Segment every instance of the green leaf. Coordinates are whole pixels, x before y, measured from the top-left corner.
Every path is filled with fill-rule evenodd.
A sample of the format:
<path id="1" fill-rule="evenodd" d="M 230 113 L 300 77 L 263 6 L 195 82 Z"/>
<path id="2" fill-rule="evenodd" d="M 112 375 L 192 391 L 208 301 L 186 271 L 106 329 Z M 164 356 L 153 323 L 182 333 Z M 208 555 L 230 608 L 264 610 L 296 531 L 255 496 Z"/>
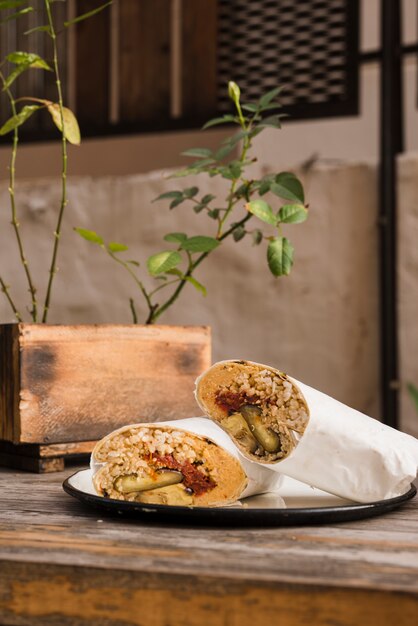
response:
<path id="1" fill-rule="evenodd" d="M 257 199 L 246 204 L 247 210 L 254 215 L 264 222 L 275 226 L 277 222 L 277 218 L 269 204 L 262 200 Z"/>
<path id="2" fill-rule="evenodd" d="M 27 7 L 17 12 L 10 15 L 9 15 L 2 20 L 1 19 L 0 24 L 3 24 L 9 22 L 9 21 L 17 19 L 23 15 L 27 14 L 34 11 L 34 7 Z"/>
<path id="3" fill-rule="evenodd" d="M 182 249 L 191 252 L 208 252 L 213 250 L 218 247 L 220 242 L 212 237 L 202 236 L 196 236 L 189 238 L 181 245 Z"/>
<path id="4" fill-rule="evenodd" d="M 212 150 L 205 148 L 193 148 L 180 153 L 184 156 L 187 156 L 201 158 L 199 157 L 204 158 L 211 157 L 212 155 Z"/>
<path id="5" fill-rule="evenodd" d="M 418 388 L 412 383 L 408 383 L 407 385 L 408 391 L 418 413 Z"/>
<path id="6" fill-rule="evenodd" d="M 74 228 L 74 229 L 81 237 L 90 242 L 96 244 L 100 245 L 104 245 L 104 241 L 102 237 L 100 236 L 94 231 L 89 230 L 81 228 Z"/>
<path id="7" fill-rule="evenodd" d="M 64 107 L 62 112 L 64 123 L 64 136 L 72 145 L 79 145 L 81 140 L 79 126 L 76 118 L 70 109 Z M 60 107 L 58 103 L 48 103 L 47 108 L 55 124 L 61 133 L 63 131 Z"/>
<path id="8" fill-rule="evenodd" d="M 164 240 L 168 242 L 176 243 L 180 243 L 184 242 L 187 238 L 187 235 L 184 233 L 180 233 L 174 232 L 176 233 L 170 233 L 164 236 Z"/>
<path id="9" fill-rule="evenodd" d="M 238 123 L 238 121 L 236 117 L 232 115 L 228 114 L 221 117 L 214 118 L 205 123 L 203 127 L 201 128 L 205 129 L 209 128 L 213 126 L 228 123 Z"/>
<path id="10" fill-rule="evenodd" d="M 107 246 L 108 250 L 113 253 L 121 252 L 126 251 L 128 250 L 128 246 L 114 242 L 110 242 Z"/>
<path id="11" fill-rule="evenodd" d="M 226 145 L 222 147 L 216 152 L 214 156 L 217 161 L 221 161 L 232 152 L 235 148 L 235 144 L 233 145 Z"/>
<path id="12" fill-rule="evenodd" d="M 23 5 L 24 4 L 26 4 L 27 0 L 1 0 L 0 3 L 0 10 L 9 9 L 13 9 Z"/>
<path id="13" fill-rule="evenodd" d="M 273 184 L 271 185 L 270 190 L 278 197 L 298 202 L 304 203 L 304 194 L 302 185 L 298 179 L 293 173 L 284 172 L 277 175 Z"/>
<path id="14" fill-rule="evenodd" d="M 132 265 L 133 265 L 137 267 L 141 266 L 140 265 L 140 263 L 138 261 L 134 260 L 129 260 L 125 262 Z"/>
<path id="15" fill-rule="evenodd" d="M 165 273 L 174 268 L 181 262 L 182 258 L 180 254 L 176 251 L 166 251 L 155 254 L 148 258 L 147 263 L 147 267 L 149 272 L 152 276 L 156 276 L 160 274 Z"/>
<path id="16" fill-rule="evenodd" d="M 272 180 L 267 179 L 263 179 L 265 180 L 262 180 L 260 186 L 259 184 L 258 192 L 260 196 L 264 195 L 270 191 L 270 187 L 272 183 Z"/>
<path id="17" fill-rule="evenodd" d="M 238 85 L 234 82 L 229 80 L 228 85 L 228 95 L 229 97 L 235 104 L 238 107 L 240 99 L 240 89 Z"/>
<path id="18" fill-rule="evenodd" d="M 162 194 L 153 200 L 153 202 L 163 199 L 177 198 L 178 199 L 183 197 L 183 193 L 180 191 L 170 191 Z"/>
<path id="19" fill-rule="evenodd" d="M 208 216 L 213 219 L 218 219 L 220 213 L 220 209 L 216 208 L 209 211 L 208 212 Z"/>
<path id="20" fill-rule="evenodd" d="M 216 198 L 216 196 L 212 194 L 207 194 L 202 198 L 201 203 L 205 205 L 206 205 L 212 201 L 212 200 Z"/>
<path id="21" fill-rule="evenodd" d="M 283 205 L 279 211 L 278 214 L 279 221 L 285 223 L 291 223 L 296 224 L 304 222 L 308 216 L 308 212 L 306 208 L 302 205 L 298 204 L 290 204 L 286 205 Z"/>
<path id="22" fill-rule="evenodd" d="M 280 117 L 276 115 L 275 117 L 274 115 L 265 118 L 260 122 L 258 126 L 261 127 L 270 127 L 279 129 L 281 128 Z"/>
<path id="23" fill-rule="evenodd" d="M 199 213 L 206 208 L 207 208 L 205 204 L 204 203 L 200 203 L 193 206 L 193 208 L 194 212 L 197 214 Z"/>
<path id="24" fill-rule="evenodd" d="M 47 32 L 50 36 L 51 34 L 51 29 L 49 25 L 41 25 L 28 30 L 23 33 L 26 35 L 28 35 L 37 32 Z"/>
<path id="25" fill-rule="evenodd" d="M 242 105 L 242 109 L 252 113 L 256 113 L 259 109 L 259 107 L 257 104 L 253 103 L 247 103 Z"/>
<path id="26" fill-rule="evenodd" d="M 165 272 L 169 275 L 173 275 L 177 276 L 183 280 L 185 278 L 184 274 L 180 270 L 176 268 L 173 268 Z"/>
<path id="27" fill-rule="evenodd" d="M 193 277 L 191 276 L 184 276 L 184 279 L 190 283 L 200 292 L 205 296 L 207 295 L 207 291 L 205 287 L 198 281 Z"/>
<path id="28" fill-rule="evenodd" d="M 246 234 L 246 231 L 244 227 L 242 226 L 238 226 L 233 232 L 233 238 L 235 242 L 237 242 L 244 238 Z"/>
<path id="29" fill-rule="evenodd" d="M 237 132 L 233 135 L 233 136 L 226 139 L 223 143 L 228 146 L 233 147 L 246 137 L 248 137 L 250 133 L 246 130 L 241 130 Z"/>
<path id="30" fill-rule="evenodd" d="M 266 107 L 275 99 L 282 89 L 281 87 L 278 87 L 271 90 L 262 96 L 259 100 L 259 104 L 260 108 L 262 108 Z"/>
<path id="31" fill-rule="evenodd" d="M 252 233 L 253 245 L 258 245 L 262 242 L 263 238 L 263 234 L 262 231 L 257 229 Z"/>
<path id="32" fill-rule="evenodd" d="M 277 237 L 270 241 L 267 250 L 267 259 L 269 268 L 273 275 L 277 277 L 289 274 L 293 263 L 293 252 L 294 250 L 292 245 L 286 237 Z"/>
<path id="33" fill-rule="evenodd" d="M 195 186 L 188 188 L 183 190 L 183 195 L 184 193 L 185 198 L 192 198 L 199 192 L 199 188 Z"/>
<path id="34" fill-rule="evenodd" d="M 183 203 L 185 199 L 183 196 L 183 194 L 180 195 L 182 196 L 173 199 L 169 206 L 170 210 L 178 206 Z"/>
<path id="35" fill-rule="evenodd" d="M 39 105 L 28 105 L 23 107 L 21 111 L 16 115 L 8 119 L 5 123 L 0 129 L 0 135 L 4 135 L 10 132 L 16 128 L 20 126 L 37 110 L 41 108 Z"/>
<path id="36" fill-rule="evenodd" d="M 28 69 L 29 69 L 29 66 L 24 65 L 20 65 L 15 68 L 4 81 L 3 86 L 3 91 L 7 90 L 20 75 Z"/>
<path id="37" fill-rule="evenodd" d="M 33 68 L 46 69 L 44 70 L 52 71 L 52 69 L 45 60 L 38 55 L 34 53 L 29 53 L 20 51 L 16 51 L 11 53 L 6 56 L 6 60 L 16 65 L 20 66 L 22 65 Z"/>
<path id="38" fill-rule="evenodd" d="M 67 27 L 85 20 L 95 15 L 103 10 L 107 7 L 112 4 L 112 0 L 97 8 L 78 16 L 75 18 L 71 20 L 67 21 L 64 22 L 64 26 Z"/>

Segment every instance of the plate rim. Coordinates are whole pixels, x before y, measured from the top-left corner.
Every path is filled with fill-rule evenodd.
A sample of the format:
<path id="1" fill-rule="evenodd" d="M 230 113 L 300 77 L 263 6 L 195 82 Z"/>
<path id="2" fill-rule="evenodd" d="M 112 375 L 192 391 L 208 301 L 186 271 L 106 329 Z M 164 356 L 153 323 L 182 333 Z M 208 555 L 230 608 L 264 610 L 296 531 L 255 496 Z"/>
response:
<path id="1" fill-rule="evenodd" d="M 62 486 L 66 493 L 82 502 L 86 502 L 93 505 L 97 504 L 99 508 L 110 510 L 122 509 L 124 513 L 151 513 L 190 517 L 206 515 L 210 517 L 220 517 L 224 516 L 241 518 L 252 517 L 263 518 L 277 515 L 278 518 L 315 516 L 321 518 L 335 513 L 371 511 L 375 512 L 390 510 L 413 498 L 417 493 L 417 487 L 411 482 L 410 487 L 404 494 L 391 498 L 364 503 L 356 503 L 333 506 L 319 507 L 285 508 L 252 508 L 227 506 L 211 507 L 152 504 L 139 503 L 115 499 L 88 493 L 77 488 L 70 484 L 71 479 L 81 472 L 89 470 L 85 468 L 77 470 L 63 481 Z M 348 516 L 346 521 L 351 520 Z"/>

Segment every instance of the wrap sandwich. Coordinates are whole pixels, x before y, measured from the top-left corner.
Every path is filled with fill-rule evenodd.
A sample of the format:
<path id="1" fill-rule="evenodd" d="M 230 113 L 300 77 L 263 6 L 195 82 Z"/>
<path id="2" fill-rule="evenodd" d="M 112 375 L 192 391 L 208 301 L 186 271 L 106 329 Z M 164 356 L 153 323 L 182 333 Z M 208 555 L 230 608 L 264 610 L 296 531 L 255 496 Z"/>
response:
<path id="1" fill-rule="evenodd" d="M 391 428 L 292 378 L 277 369 L 248 361 L 231 360 L 216 363 L 196 380 L 196 398 L 202 410 L 225 430 L 245 457 L 291 477 L 338 496 L 360 502 L 367 502 L 399 496 L 408 490 L 418 470 L 418 442 L 415 438 Z"/>
<path id="2" fill-rule="evenodd" d="M 235 447 L 222 429 L 206 418 L 191 418 L 175 421 L 125 426 L 111 433 L 97 443 L 92 453 L 91 462 L 94 486 L 98 494 L 110 498 L 150 504 L 159 504 L 185 506 L 220 506 L 230 504 L 243 497 L 272 490 L 277 490 L 281 477 L 240 457 Z"/>

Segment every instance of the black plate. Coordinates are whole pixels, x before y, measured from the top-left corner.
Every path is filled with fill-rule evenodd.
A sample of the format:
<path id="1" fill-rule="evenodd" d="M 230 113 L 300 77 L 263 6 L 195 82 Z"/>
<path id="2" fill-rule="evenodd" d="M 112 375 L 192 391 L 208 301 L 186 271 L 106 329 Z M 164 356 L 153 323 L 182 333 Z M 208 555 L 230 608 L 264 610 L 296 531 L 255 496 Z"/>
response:
<path id="1" fill-rule="evenodd" d="M 418 489 L 413 485 L 403 495 L 385 500 L 359 504 L 344 500 L 289 479 L 279 494 L 266 494 L 245 499 L 236 505 L 221 507 L 191 507 L 143 504 L 116 500 L 95 495 L 91 480 L 91 470 L 87 469 L 77 472 L 64 481 L 63 488 L 70 495 L 87 505 L 107 512 L 137 518 L 143 521 L 155 521 L 167 523 L 182 523 L 211 525 L 264 526 L 277 526 L 327 524 L 357 520 L 380 515 L 392 511 L 416 495 Z"/>

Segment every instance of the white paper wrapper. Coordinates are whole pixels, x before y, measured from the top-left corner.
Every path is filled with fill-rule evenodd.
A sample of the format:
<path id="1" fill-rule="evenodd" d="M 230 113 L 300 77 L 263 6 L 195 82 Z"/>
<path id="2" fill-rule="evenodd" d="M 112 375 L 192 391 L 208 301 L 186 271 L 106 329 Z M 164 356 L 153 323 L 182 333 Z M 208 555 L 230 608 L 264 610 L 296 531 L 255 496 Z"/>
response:
<path id="1" fill-rule="evenodd" d="M 197 417 L 178 420 L 146 424 L 143 426 L 151 426 L 162 427 L 167 426 L 209 438 L 218 445 L 223 448 L 239 461 L 248 479 L 248 483 L 244 491 L 240 494 L 240 498 L 244 498 L 252 495 L 278 491 L 283 478 L 279 473 L 273 472 L 267 467 L 256 463 L 243 457 L 238 451 L 234 444 L 226 433 L 215 423 L 205 417 Z M 90 464 L 94 475 L 104 464 L 96 461 L 92 454 Z M 117 430 L 124 430 L 128 426 Z M 135 426 L 135 424 L 129 426 Z"/>
<path id="2" fill-rule="evenodd" d="M 310 419 L 305 432 L 295 449 L 286 459 L 271 466 L 275 470 L 330 493 L 359 502 L 369 502 L 399 496 L 406 492 L 418 473 L 418 440 L 411 436 L 396 430 L 358 411 L 347 406 L 327 395 L 296 380 L 292 379 L 302 392 L 307 402 L 310 412 Z"/>
<path id="3" fill-rule="evenodd" d="M 304 384 L 289 376 L 288 378 L 300 389 L 307 403 L 310 415 L 308 424 L 304 433 L 291 453 L 286 458 L 267 464 L 271 469 L 322 490 L 341 497 L 359 502 L 370 502 L 399 496 L 406 492 L 418 473 L 418 440 L 381 423 L 358 411 L 347 406 L 327 395 Z M 205 373 L 196 380 L 196 386 L 201 381 Z M 263 364 L 251 363 L 264 368 Z M 267 463 L 259 463 L 265 468 Z M 197 395 L 196 400 L 201 404 Z"/>

